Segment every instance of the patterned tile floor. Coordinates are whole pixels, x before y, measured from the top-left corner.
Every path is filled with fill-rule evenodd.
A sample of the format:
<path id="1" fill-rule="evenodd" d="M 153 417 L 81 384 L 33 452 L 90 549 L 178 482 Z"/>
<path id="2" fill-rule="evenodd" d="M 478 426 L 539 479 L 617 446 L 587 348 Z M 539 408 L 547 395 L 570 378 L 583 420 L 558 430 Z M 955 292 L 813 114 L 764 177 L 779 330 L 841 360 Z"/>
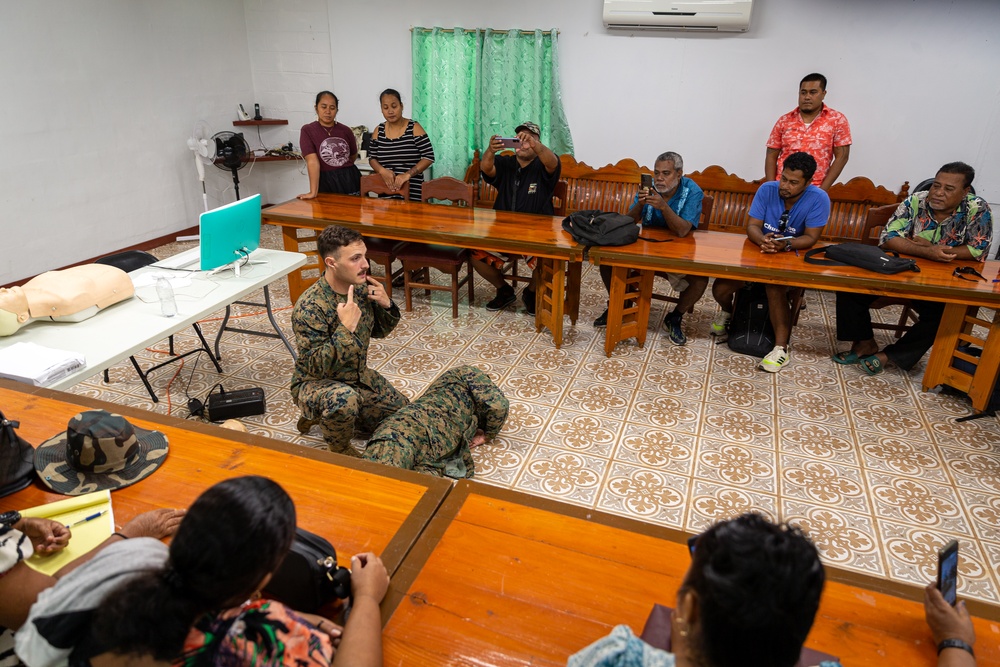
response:
<path id="1" fill-rule="evenodd" d="M 876 378 L 828 361 L 833 349 L 833 295 L 812 291 L 793 338 L 792 365 L 774 376 L 755 369 L 756 361 L 715 344 L 707 332 L 716 307 L 707 297 L 683 322 L 690 343 L 673 347 L 662 332 L 663 305 L 655 303 L 645 348 L 626 340 L 609 359 L 603 354 L 604 334 L 590 325 L 607 301 L 597 271 L 585 266 L 580 322 L 567 327 L 563 349 L 554 348 L 549 332 L 535 333 L 533 322 L 520 307 L 490 314 L 483 306 L 493 295 L 488 285 L 478 283 L 474 307 L 462 302 L 458 319 L 452 319 L 447 294 L 419 297 L 390 338 L 372 343 L 369 362 L 412 398 L 440 372 L 456 364 L 476 364 L 488 372 L 511 400 L 510 418 L 498 439 L 474 451 L 479 481 L 688 531 L 698 531 L 716 519 L 752 509 L 805 526 L 830 565 L 903 582 L 923 583 L 934 578 L 937 549 L 955 537 L 961 544 L 961 594 L 1000 605 L 1000 424 L 995 417 L 956 424 L 954 418 L 969 413 L 965 398 L 921 392 L 922 364 L 908 374 L 892 368 Z M 250 432 L 323 448 L 317 429 L 303 437 L 294 429 L 298 413 L 286 390 L 293 363 L 280 341 L 228 333 L 222 347 L 225 376 L 220 378 L 205 360 L 162 370 L 152 380 L 163 400 L 154 406 L 127 361 L 112 368 L 110 385 L 97 376 L 73 389 L 78 393 L 186 418 L 186 395 L 202 398 L 221 378 L 227 389 L 258 385 L 267 392 L 267 415 L 243 419 Z M 283 282 L 272 289 L 280 325 L 290 332 L 287 287 Z M 239 307 L 245 323 L 267 325 L 255 308 Z M 280 247 L 277 231 L 265 226 L 265 246 Z M 194 335 L 179 334 L 176 341 L 180 350 L 193 346 Z M 144 366 L 164 356 L 150 351 L 139 360 Z M 170 245 L 155 252 L 166 256 L 185 246 Z M 213 334 L 218 322 L 209 320 L 204 327 Z"/>

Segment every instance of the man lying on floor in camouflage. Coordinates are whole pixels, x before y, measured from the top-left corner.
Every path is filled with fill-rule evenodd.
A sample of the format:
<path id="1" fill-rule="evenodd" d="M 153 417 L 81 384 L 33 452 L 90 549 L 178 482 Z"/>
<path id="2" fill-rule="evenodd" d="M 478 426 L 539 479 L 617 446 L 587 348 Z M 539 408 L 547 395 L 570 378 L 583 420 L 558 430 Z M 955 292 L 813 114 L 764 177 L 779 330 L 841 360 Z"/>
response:
<path id="1" fill-rule="evenodd" d="M 420 397 L 388 417 L 377 427 L 362 456 L 374 462 L 436 475 L 454 478 L 472 477 L 475 471 L 470 448 L 495 437 L 505 422 L 509 406 L 507 399 L 486 373 L 475 367 L 466 365 L 447 370 L 434 380 Z"/>

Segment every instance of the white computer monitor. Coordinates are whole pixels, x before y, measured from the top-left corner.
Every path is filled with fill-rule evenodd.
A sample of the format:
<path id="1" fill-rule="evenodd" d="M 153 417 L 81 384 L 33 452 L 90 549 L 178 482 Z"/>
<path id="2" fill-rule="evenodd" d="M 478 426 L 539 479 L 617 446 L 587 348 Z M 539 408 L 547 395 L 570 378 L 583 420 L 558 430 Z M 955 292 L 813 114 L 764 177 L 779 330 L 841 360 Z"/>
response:
<path id="1" fill-rule="evenodd" d="M 212 270 L 247 258 L 251 252 L 259 247 L 261 226 L 261 196 L 258 194 L 201 214 L 200 219 L 200 270 Z"/>

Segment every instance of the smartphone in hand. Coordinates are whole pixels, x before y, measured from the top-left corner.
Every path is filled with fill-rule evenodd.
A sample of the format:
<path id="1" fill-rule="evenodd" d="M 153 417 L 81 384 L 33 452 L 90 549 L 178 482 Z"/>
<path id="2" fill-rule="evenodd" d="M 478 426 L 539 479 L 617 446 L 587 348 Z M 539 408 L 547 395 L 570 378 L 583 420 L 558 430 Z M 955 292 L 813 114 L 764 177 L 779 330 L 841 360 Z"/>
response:
<path id="1" fill-rule="evenodd" d="M 654 189 L 652 176 L 648 174 L 641 174 L 641 180 L 640 187 L 648 191 Z"/>
<path id="2" fill-rule="evenodd" d="M 938 564 L 937 585 L 946 602 L 953 606 L 957 603 L 958 541 L 952 540 L 938 554 Z"/>
<path id="3" fill-rule="evenodd" d="M 521 142 L 519 138 L 515 137 L 507 138 L 502 137 L 499 139 L 504 148 L 508 148 L 515 149 L 519 148 Z"/>

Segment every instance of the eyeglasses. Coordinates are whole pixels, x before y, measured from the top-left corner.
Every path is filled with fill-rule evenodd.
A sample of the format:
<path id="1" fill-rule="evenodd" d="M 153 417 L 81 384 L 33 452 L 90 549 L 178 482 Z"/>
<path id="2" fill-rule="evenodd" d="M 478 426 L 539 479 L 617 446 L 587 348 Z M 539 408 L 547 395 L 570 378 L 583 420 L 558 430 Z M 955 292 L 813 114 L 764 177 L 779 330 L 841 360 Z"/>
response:
<path id="1" fill-rule="evenodd" d="M 785 231 L 788 225 L 790 212 L 786 210 L 779 218 L 778 233 L 781 234 Z"/>
<path id="2" fill-rule="evenodd" d="M 953 276 L 954 277 L 969 281 L 975 282 L 976 280 L 968 276 L 972 275 L 976 277 L 976 279 L 986 282 L 986 278 L 974 268 L 969 266 L 959 266 L 954 269 Z"/>

